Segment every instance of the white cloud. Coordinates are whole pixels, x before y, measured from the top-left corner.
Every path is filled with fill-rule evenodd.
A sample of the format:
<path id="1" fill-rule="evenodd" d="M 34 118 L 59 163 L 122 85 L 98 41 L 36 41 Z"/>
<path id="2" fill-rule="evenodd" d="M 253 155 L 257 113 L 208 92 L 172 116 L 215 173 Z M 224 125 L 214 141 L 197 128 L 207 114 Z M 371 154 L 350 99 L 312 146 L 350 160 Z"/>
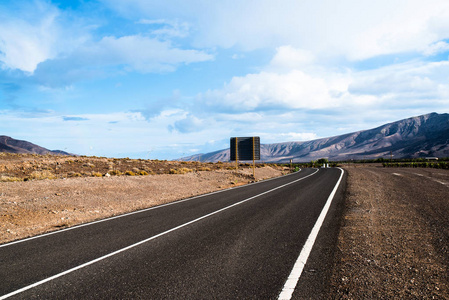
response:
<path id="1" fill-rule="evenodd" d="M 56 87 L 69 85 L 76 81 L 83 80 L 87 80 L 92 78 L 112 76 L 129 72 L 152 73 L 171 72 L 176 70 L 179 65 L 207 61 L 213 59 L 213 55 L 201 51 L 188 49 L 186 50 L 173 47 L 169 41 L 164 41 L 140 35 L 130 35 L 121 37 L 107 36 L 96 42 L 91 41 L 74 50 L 70 55 L 54 59 L 50 59 L 44 62 L 40 63 L 34 74 L 35 80 L 42 85 Z"/>
<path id="2" fill-rule="evenodd" d="M 381 55 L 405 52 L 426 52 L 430 45 L 449 38 L 449 2 L 444 0 L 429 0 L 424 2 L 420 0 L 397 1 L 385 0 L 370 1 L 346 0 L 341 1 L 327 0 L 316 1 L 312 0 L 299 1 L 293 0 L 263 0 L 255 2 L 249 0 L 220 2 L 195 0 L 190 1 L 150 2 L 143 0 L 130 0 L 125 2 L 117 0 L 105 0 L 103 1 L 122 13 L 131 17 L 137 15 L 151 17 L 157 15 L 172 19 L 178 17 L 191 23 L 194 44 L 199 47 L 239 47 L 245 50 L 276 47 L 287 45 L 310 51 L 321 57 L 343 56 L 351 60 L 360 60 Z"/>
<path id="3" fill-rule="evenodd" d="M 21 70 L 29 74 L 33 73 L 39 64 L 47 60 L 56 58 L 62 55 L 69 53 L 85 42 L 88 38 L 88 33 L 84 32 L 77 20 L 70 20 L 60 11 L 46 2 L 40 1 L 34 1 L 26 4 L 17 2 L 15 9 L 4 8 L 0 6 L 0 24 L 0 62 L 4 68 Z"/>
<path id="4" fill-rule="evenodd" d="M 211 109 L 221 109 L 230 110 L 234 112 L 242 111 L 292 109 L 319 109 L 335 107 L 340 105 L 339 97 L 332 97 L 330 92 L 333 90 L 334 94 L 344 93 L 346 88 L 343 80 L 341 84 L 338 79 L 330 82 L 321 77 L 317 77 L 298 70 L 293 70 L 287 73 L 281 74 L 270 72 L 263 72 L 255 74 L 250 74 L 243 77 L 235 77 L 220 90 L 212 90 L 200 95 L 201 100 Z"/>
<path id="5" fill-rule="evenodd" d="M 141 23 L 154 24 L 159 24 L 158 28 L 149 33 L 156 37 L 151 37 L 140 34 L 131 35 L 94 37 L 93 30 L 98 27 L 85 25 L 94 21 L 87 19 L 77 19 L 68 12 L 59 10 L 47 2 L 35 1 L 16 8 L 19 13 L 9 8 L 0 13 L 0 66 L 5 69 L 18 69 L 35 76 L 37 81 L 45 85 L 47 80 L 52 85 L 59 84 L 68 85 L 73 80 L 104 75 L 114 70 L 146 72 L 170 72 L 175 70 L 178 65 L 204 61 L 213 59 L 213 55 L 194 49 L 183 49 L 179 46 L 173 46 L 169 38 L 187 36 L 189 28 L 188 23 L 179 21 L 153 20 L 142 20 Z M 159 37 L 168 38 L 162 41 Z"/>
<path id="6" fill-rule="evenodd" d="M 281 71 L 284 70 L 300 69 L 315 62 L 315 58 L 313 54 L 309 51 L 295 48 L 291 46 L 281 46 L 276 49 L 276 53 L 272 60 L 271 60 L 269 68 L 272 69 Z"/>
<path id="7" fill-rule="evenodd" d="M 153 19 L 152 19 L 142 19 L 137 23 L 149 25 L 156 26 L 158 27 L 150 30 L 151 34 L 157 36 L 162 37 L 166 37 L 170 38 L 175 37 L 183 38 L 189 36 L 190 25 L 186 22 L 182 22 L 178 20 Z"/>
<path id="8" fill-rule="evenodd" d="M 439 41 L 439 42 L 434 43 L 427 46 L 423 52 L 424 55 L 429 56 L 435 55 L 441 53 L 443 53 L 449 51 L 449 44 L 443 41 Z"/>
<path id="9" fill-rule="evenodd" d="M 182 63 L 188 64 L 194 62 L 198 62 L 210 60 L 214 57 L 204 52 L 195 50 L 185 50 L 173 47 L 170 42 L 165 42 L 135 34 L 134 36 L 126 36 L 118 38 L 109 36 L 105 37 L 92 49 L 86 49 L 86 53 L 92 51 L 89 56 L 93 61 L 102 62 L 106 64 L 116 65 L 120 65 L 124 64 L 135 70 L 142 72 L 174 71 L 176 65 Z"/>
<path id="10" fill-rule="evenodd" d="M 55 57 L 57 54 L 55 47 L 59 34 L 58 29 L 55 25 L 58 12 L 54 9 L 45 5 L 39 5 L 38 9 L 42 15 L 38 20 L 23 20 L 14 15 L 5 16 L 5 14 L 1 14 L 2 19 L 0 22 L 0 61 L 2 61 L 5 67 L 13 69 L 19 69 L 31 73 L 35 70 L 37 64 L 49 58 Z"/>
<path id="11" fill-rule="evenodd" d="M 181 133 L 188 133 L 197 132 L 205 129 L 205 124 L 204 120 L 202 120 L 190 114 L 187 114 L 183 119 L 176 121 L 175 121 L 173 126 L 169 126 L 169 129 L 174 130 L 176 130 Z"/>
<path id="12" fill-rule="evenodd" d="M 278 139 L 282 140 L 291 141 L 307 141 L 317 139 L 318 137 L 316 133 L 310 133 L 294 132 L 291 132 L 287 133 L 280 133 Z"/>

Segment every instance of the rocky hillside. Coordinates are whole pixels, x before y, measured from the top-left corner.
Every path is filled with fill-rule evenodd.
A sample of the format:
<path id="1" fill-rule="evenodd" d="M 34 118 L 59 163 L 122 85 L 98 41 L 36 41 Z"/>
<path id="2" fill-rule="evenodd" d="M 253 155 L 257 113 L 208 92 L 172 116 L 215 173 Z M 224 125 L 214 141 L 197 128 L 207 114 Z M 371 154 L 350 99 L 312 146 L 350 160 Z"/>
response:
<path id="1" fill-rule="evenodd" d="M 7 136 L 0 136 L 0 152 L 26 154 L 24 153 L 33 154 L 42 154 L 65 155 L 69 155 L 69 153 L 63 151 L 57 150 L 51 150 L 47 149 L 26 141 L 21 140 L 17 140 Z"/>
<path id="2" fill-rule="evenodd" d="M 291 158 L 296 162 L 304 162 L 324 158 L 335 161 L 354 159 L 390 158 L 391 153 L 394 158 L 410 158 L 434 156 L 439 157 L 449 157 L 449 114 L 442 114 L 433 113 L 410 118 L 387 124 L 373 129 L 360 131 L 343 135 L 304 142 L 289 142 L 261 145 L 261 161 L 270 162 L 288 162 Z M 229 161 L 229 148 L 211 153 L 196 155 L 184 158 L 182 160 L 217 161 Z"/>

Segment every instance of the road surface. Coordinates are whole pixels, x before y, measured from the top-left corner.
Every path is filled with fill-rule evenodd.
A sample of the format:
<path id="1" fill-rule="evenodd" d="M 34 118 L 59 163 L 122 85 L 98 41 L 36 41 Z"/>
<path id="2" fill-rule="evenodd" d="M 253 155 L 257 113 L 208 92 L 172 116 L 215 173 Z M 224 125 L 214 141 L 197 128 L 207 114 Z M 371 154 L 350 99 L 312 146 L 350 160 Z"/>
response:
<path id="1" fill-rule="evenodd" d="M 0 246 L 0 299 L 102 299 L 106 298 L 179 299 L 277 299 L 286 286 L 286 282 L 298 260 L 314 227 L 326 204 L 332 203 L 319 233 L 299 282 L 294 284 L 290 294 L 294 298 L 306 297 L 308 293 L 316 295 L 322 291 L 329 276 L 333 248 L 335 243 L 344 186 L 343 169 L 305 169 L 299 172 L 271 180 L 188 199 L 91 224 Z"/>

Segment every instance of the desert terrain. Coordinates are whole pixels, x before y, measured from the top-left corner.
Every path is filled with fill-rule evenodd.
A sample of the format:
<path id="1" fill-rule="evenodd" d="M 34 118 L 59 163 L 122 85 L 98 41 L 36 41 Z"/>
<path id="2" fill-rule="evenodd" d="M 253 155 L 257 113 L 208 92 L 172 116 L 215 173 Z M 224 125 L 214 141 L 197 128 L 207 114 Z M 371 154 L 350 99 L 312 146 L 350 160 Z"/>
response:
<path id="1" fill-rule="evenodd" d="M 343 214 L 340 225 L 328 295 L 333 299 L 377 299 L 394 298 L 417 299 L 449 299 L 449 170 L 414 168 L 384 168 L 374 165 L 367 166 L 349 165 L 344 167 L 348 174 Z M 215 164 L 102 158 L 0 154 L 0 243 L 7 242 L 63 228 L 214 191 L 286 174 L 291 170 L 282 166 L 270 165 L 259 165 L 253 179 L 251 166 L 241 164 L 237 171 L 234 164 L 220 163 Z"/>
<path id="2" fill-rule="evenodd" d="M 208 163 L 100 158 L 96 157 L 72 157 L 64 156 L 0 153 L 0 244 L 27 237 L 125 213 L 211 192 L 286 174 L 289 169 L 274 165 L 257 165 L 254 180 L 252 167 L 247 164 L 240 164 L 238 171 L 233 163 Z"/>

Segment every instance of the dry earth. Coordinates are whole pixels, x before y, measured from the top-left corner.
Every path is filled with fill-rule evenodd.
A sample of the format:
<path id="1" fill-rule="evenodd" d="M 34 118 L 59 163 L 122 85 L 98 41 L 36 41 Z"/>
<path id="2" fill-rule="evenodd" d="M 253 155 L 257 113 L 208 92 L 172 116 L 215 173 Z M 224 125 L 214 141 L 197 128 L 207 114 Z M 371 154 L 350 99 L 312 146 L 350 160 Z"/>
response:
<path id="1" fill-rule="evenodd" d="M 345 200 L 345 209 L 338 239 L 336 263 L 332 278 L 332 291 L 329 298 L 336 299 L 449 299 L 449 174 L 448 170 L 399 168 L 389 169 L 377 167 L 365 168 L 347 167 L 348 177 L 347 196 Z"/>
<path id="2" fill-rule="evenodd" d="M 237 172 L 233 164 L 208 164 L 158 161 L 80 157 L 66 157 L 23 155 L 1 155 L 0 160 L 0 172 L 5 180 L 0 183 L 0 244 L 10 241 L 116 215 L 214 191 L 252 182 L 252 168 L 242 164 Z M 256 180 L 261 180 L 282 175 L 286 170 L 280 166 L 260 166 L 255 170 Z M 128 170 L 136 174 L 142 170 L 154 174 L 159 171 L 161 175 L 131 176 L 92 176 L 90 169 L 95 169 L 99 173 L 108 174 L 115 170 L 124 173 Z M 41 180 L 30 178 L 33 172 L 45 173 Z M 67 174 L 81 174 L 72 178 L 67 178 Z M 61 166 L 56 173 L 52 166 Z M 110 169 L 108 163 L 114 163 L 114 169 Z M 12 182 L 10 178 L 19 178 Z"/>
<path id="3" fill-rule="evenodd" d="M 349 166 L 344 212 L 339 233 L 335 261 L 329 294 L 331 299 L 449 299 L 449 171 L 429 169 L 387 169 L 379 167 L 359 167 Z M 232 170 L 233 164 L 207 164 L 140 160 L 76 157 L 60 157 L 25 155 L 9 155 L 1 154 L 0 159 L 0 223 L 0 243 L 6 242 L 62 228 L 213 191 L 251 182 L 252 169 L 242 165 L 238 171 Z M 278 176 L 287 171 L 281 167 L 264 166 L 256 169 L 256 180 Z M 130 171 L 136 174 L 143 171 L 155 175 L 143 176 L 100 176 L 109 173 L 119 174 Z M 38 178 L 58 178 L 40 180 Z"/>

